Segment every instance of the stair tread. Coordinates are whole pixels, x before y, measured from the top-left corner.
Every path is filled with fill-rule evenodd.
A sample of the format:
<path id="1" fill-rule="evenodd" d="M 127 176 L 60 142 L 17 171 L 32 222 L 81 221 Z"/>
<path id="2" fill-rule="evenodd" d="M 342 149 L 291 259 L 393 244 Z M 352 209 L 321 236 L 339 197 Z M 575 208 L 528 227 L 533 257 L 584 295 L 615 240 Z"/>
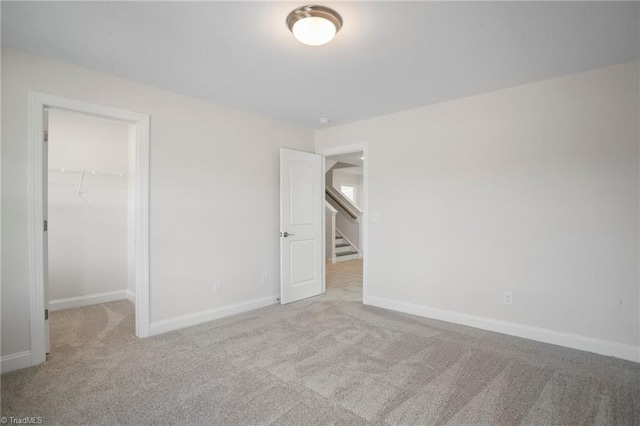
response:
<path id="1" fill-rule="evenodd" d="M 336 248 L 347 247 L 351 245 L 348 243 L 339 243 L 335 245 Z"/>
<path id="2" fill-rule="evenodd" d="M 348 251 L 344 252 L 336 253 L 336 256 L 340 257 L 341 256 L 345 256 L 349 255 L 358 254 L 358 252 L 356 251 Z"/>

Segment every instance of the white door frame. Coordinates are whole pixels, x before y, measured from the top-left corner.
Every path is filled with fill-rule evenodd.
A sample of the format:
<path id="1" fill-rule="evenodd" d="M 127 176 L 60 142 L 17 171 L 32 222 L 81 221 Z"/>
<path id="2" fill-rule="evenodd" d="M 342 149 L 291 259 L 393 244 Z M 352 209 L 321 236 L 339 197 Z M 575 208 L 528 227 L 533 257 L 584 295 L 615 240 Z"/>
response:
<path id="1" fill-rule="evenodd" d="M 316 153 L 325 157 L 356 152 L 363 152 L 364 161 L 363 168 L 363 213 L 362 217 L 363 223 L 362 249 L 363 259 L 363 303 L 368 305 L 368 268 L 369 258 L 368 254 L 369 244 L 369 201 L 368 197 L 369 189 L 368 175 L 369 177 L 368 143 L 363 142 L 355 144 L 339 146 L 327 148 L 316 149 Z M 323 278 L 323 293 L 326 288 L 326 261 L 322 263 Z M 322 217 L 323 235 L 325 235 L 325 229 L 326 223 L 324 202 L 322 205 Z M 325 182 L 324 175 L 326 172 L 323 161 L 322 193 L 324 197 L 325 191 Z M 326 253 L 326 238 L 323 238 L 322 254 Z"/>
<path id="2" fill-rule="evenodd" d="M 149 132 L 150 119 L 149 115 L 42 93 L 30 91 L 28 95 L 28 226 L 29 283 L 30 299 L 31 365 L 36 365 L 44 362 L 46 358 L 44 312 L 45 308 L 44 291 L 43 194 L 43 113 L 46 108 L 105 118 L 128 123 L 136 127 L 135 149 L 136 171 L 134 183 L 134 193 L 135 265 L 136 273 L 135 286 L 136 292 L 135 317 L 137 337 L 148 337 L 150 333 L 149 282 Z"/>

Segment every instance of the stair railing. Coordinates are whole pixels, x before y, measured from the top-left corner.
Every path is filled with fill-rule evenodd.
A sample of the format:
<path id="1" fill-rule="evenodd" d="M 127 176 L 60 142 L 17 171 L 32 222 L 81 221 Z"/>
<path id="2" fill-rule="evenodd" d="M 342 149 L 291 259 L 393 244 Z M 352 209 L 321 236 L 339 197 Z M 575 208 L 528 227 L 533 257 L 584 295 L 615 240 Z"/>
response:
<path id="1" fill-rule="evenodd" d="M 354 220 L 358 222 L 363 212 L 361 209 L 350 200 L 338 191 L 331 187 L 327 186 L 325 190 L 326 195 L 343 210 L 350 217 Z"/>

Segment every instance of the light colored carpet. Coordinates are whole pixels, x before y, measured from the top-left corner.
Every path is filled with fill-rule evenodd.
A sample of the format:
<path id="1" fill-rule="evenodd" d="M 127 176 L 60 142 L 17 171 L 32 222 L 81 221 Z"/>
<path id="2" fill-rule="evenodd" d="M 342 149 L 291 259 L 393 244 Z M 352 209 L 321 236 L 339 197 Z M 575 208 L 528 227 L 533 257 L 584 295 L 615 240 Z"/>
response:
<path id="1" fill-rule="evenodd" d="M 116 302 L 52 313 L 52 355 L 46 364 L 2 375 L 2 416 L 43 416 L 46 424 L 118 424 L 321 425 L 397 424 L 406 425 L 450 424 L 523 424 L 552 425 L 583 424 L 620 425 L 640 424 L 639 364 L 369 307 L 361 305 L 361 260 L 328 266 L 328 294 L 285 306 L 278 305 L 142 340 L 133 337 L 133 306 L 127 302 Z"/>

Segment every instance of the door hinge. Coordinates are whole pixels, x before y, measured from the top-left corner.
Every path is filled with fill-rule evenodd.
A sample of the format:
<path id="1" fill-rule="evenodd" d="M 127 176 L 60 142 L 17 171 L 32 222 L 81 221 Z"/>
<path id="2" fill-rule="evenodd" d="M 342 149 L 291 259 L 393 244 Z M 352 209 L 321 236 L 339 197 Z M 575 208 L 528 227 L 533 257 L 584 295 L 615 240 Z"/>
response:
<path id="1" fill-rule="evenodd" d="M 49 319 L 49 310 L 47 309 L 45 309 L 45 321 Z"/>
<path id="2" fill-rule="evenodd" d="M 44 142 L 48 142 L 48 130 L 44 130 L 43 138 Z"/>
<path id="3" fill-rule="evenodd" d="M 44 231 L 46 232 L 48 229 L 48 221 L 46 220 L 44 220 Z"/>

